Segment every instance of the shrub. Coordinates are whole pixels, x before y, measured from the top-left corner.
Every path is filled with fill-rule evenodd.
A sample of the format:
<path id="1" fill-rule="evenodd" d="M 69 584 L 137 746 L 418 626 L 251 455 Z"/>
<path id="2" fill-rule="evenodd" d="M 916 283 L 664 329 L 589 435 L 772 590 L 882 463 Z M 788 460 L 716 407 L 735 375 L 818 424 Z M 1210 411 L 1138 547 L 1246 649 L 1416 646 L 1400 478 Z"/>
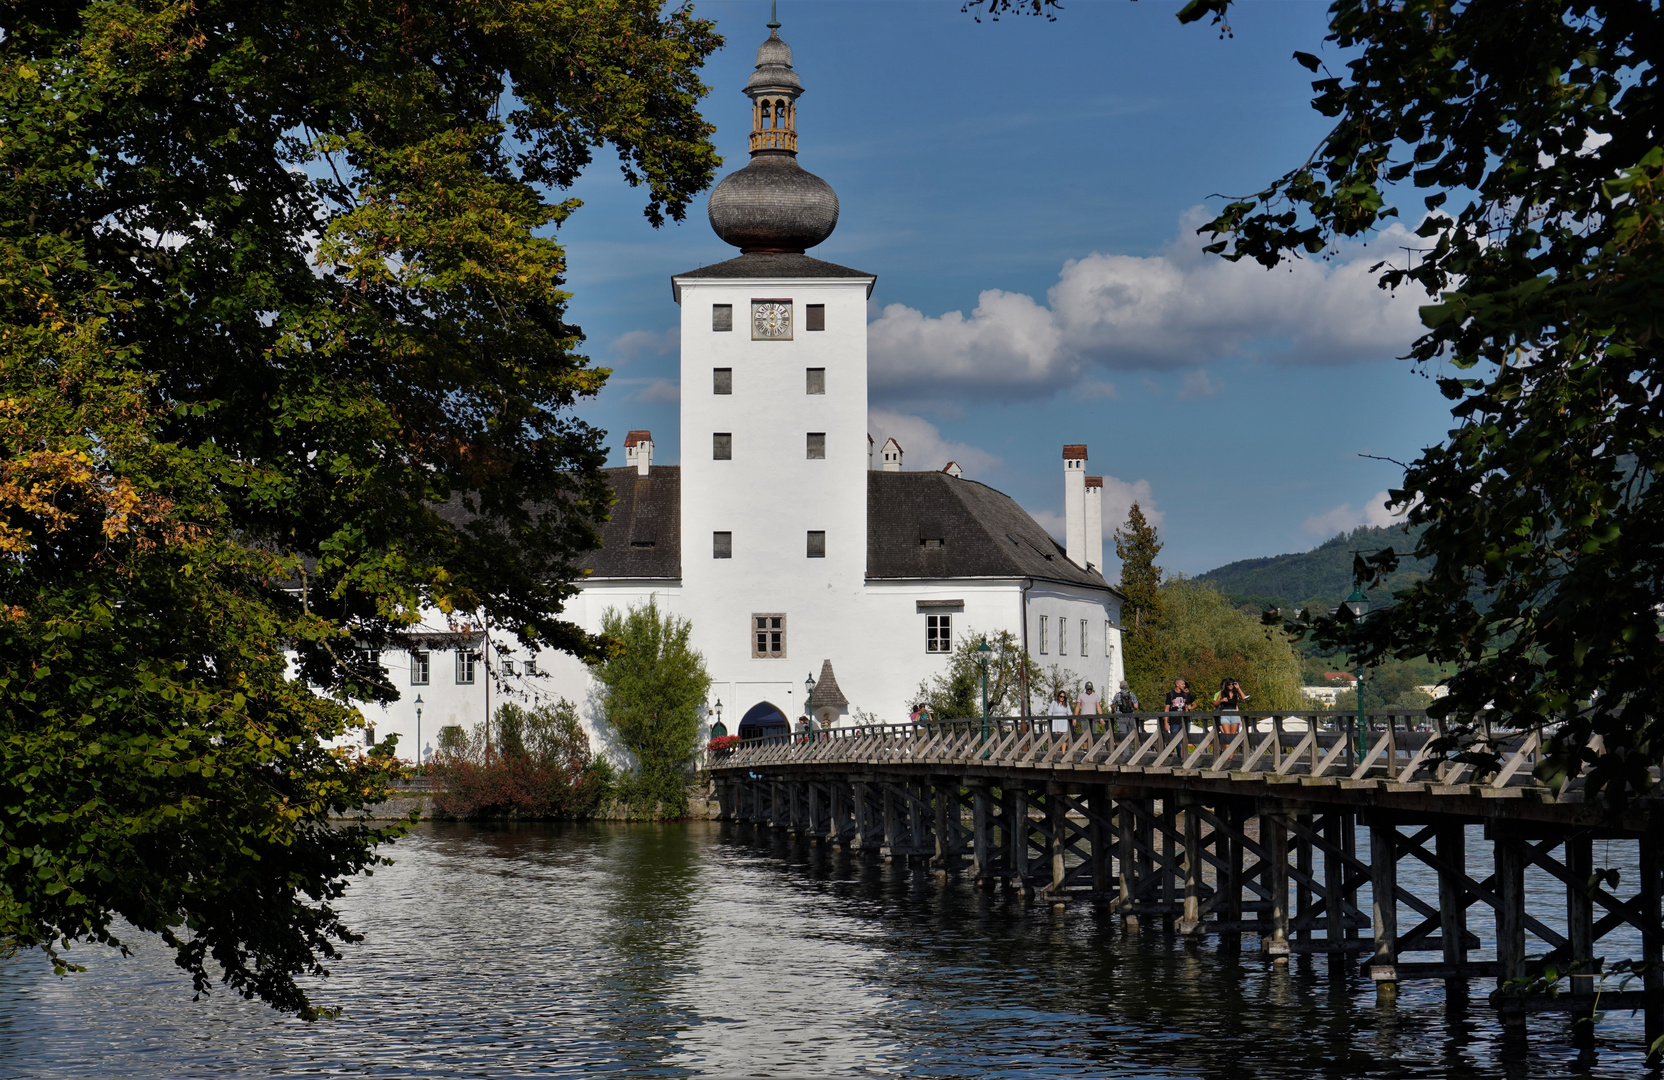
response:
<path id="1" fill-rule="evenodd" d="M 592 817 L 614 786 L 613 770 L 604 760 L 595 758 L 572 704 L 562 698 L 558 703 L 528 709 L 512 704 L 501 705 L 494 718 L 498 739 L 494 749 L 487 748 L 485 731 L 478 726 L 472 734 L 455 725 L 442 728 L 432 773 L 441 788 L 434 796 L 434 807 L 444 815 L 468 819 L 520 818 L 527 819 L 567 819 Z"/>

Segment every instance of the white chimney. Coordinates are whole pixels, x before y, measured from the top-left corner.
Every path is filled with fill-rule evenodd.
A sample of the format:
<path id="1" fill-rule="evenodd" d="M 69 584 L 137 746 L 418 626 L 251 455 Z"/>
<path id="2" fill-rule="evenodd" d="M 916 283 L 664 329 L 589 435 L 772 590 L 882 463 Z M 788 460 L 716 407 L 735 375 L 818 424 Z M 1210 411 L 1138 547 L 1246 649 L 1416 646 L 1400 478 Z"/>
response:
<path id="1" fill-rule="evenodd" d="M 1087 460 L 1087 446 L 1083 444 L 1067 444 L 1062 448 L 1065 471 L 1065 549 L 1067 557 L 1078 566 L 1085 567 L 1087 560 L 1087 534 L 1085 508 L 1085 467 Z"/>
<path id="2" fill-rule="evenodd" d="M 896 439 L 892 437 L 887 439 L 881 450 L 882 470 L 889 472 L 897 472 L 902 471 L 902 461 L 903 451 Z"/>
<path id="3" fill-rule="evenodd" d="M 638 476 L 646 476 L 650 474 L 652 459 L 653 444 L 650 431 L 638 430 L 628 432 L 625 443 L 626 466 L 635 465 Z"/>
<path id="4" fill-rule="evenodd" d="M 1085 557 L 1090 564 L 1088 568 L 1103 573 L 1103 477 L 1085 477 L 1085 498 L 1084 509 L 1086 538 L 1085 543 Z"/>
<path id="5" fill-rule="evenodd" d="M 947 474 L 956 478 L 962 477 L 962 469 L 956 461 L 950 461 L 942 471 Z"/>

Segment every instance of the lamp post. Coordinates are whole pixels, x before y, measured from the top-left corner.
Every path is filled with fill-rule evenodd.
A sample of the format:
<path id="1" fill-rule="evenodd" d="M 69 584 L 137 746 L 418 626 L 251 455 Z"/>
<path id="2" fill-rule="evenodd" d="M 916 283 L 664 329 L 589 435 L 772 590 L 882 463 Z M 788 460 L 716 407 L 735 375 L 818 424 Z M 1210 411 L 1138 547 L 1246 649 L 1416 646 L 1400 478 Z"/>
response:
<path id="1" fill-rule="evenodd" d="M 811 741 L 814 730 L 814 716 L 813 695 L 816 684 L 812 671 L 805 679 L 805 688 L 806 694 L 805 699 L 807 726 L 805 732 L 805 743 Z"/>
<path id="2" fill-rule="evenodd" d="M 726 736 L 727 732 L 725 726 L 722 724 L 721 717 L 723 707 L 719 698 L 715 703 L 713 709 L 715 720 L 712 731 L 713 738 Z"/>
<path id="3" fill-rule="evenodd" d="M 1365 723 L 1362 696 L 1364 668 L 1361 647 L 1356 654 L 1356 718 L 1355 751 L 1360 756 L 1367 751 L 1363 744 L 1365 739 Z M 1360 587 L 1355 587 L 1352 593 L 1343 604 L 1352 616 L 1355 625 L 1361 625 L 1368 612 L 1369 602 Z"/>
<path id="4" fill-rule="evenodd" d="M 417 773 L 422 774 L 424 762 L 422 750 L 421 727 L 421 719 L 423 707 L 423 700 L 419 693 L 414 702 L 416 710 L 416 730 L 417 738 L 416 742 L 417 764 Z"/>
<path id="5" fill-rule="evenodd" d="M 984 634 L 976 650 L 981 677 L 982 705 L 982 741 L 985 747 L 989 739 L 988 669 L 990 655 L 993 651 L 988 644 Z M 983 752 L 986 756 L 987 750 Z"/>

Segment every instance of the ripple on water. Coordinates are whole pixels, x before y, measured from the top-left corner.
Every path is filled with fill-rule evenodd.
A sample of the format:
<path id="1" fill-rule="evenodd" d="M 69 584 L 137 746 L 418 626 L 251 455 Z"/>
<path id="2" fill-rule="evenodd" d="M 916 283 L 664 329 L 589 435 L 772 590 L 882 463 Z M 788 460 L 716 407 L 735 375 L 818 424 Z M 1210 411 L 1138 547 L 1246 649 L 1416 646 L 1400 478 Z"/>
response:
<path id="1" fill-rule="evenodd" d="M 354 884 L 343 902 L 350 924 L 367 934 L 313 990 L 317 1001 L 342 1008 L 340 1019 L 308 1025 L 221 993 L 198 1003 L 162 948 L 140 939 L 134 958 L 77 948 L 89 971 L 60 980 L 33 954 L 0 964 L 0 1076 L 26 1078 L 364 1075 L 461 1077 L 550 1074 L 624 1076 L 1129 1076 L 1408 1077 L 1633 1076 L 1642 1073 L 1639 1022 L 1609 1016 L 1596 1054 L 1582 1061 L 1565 1043 L 1563 1023 L 1539 1017 L 1519 1045 L 1503 1043 L 1477 984 L 1471 1006 L 1446 1000 L 1441 984 L 1406 984 L 1394 1008 L 1378 1008 L 1369 982 L 1305 958 L 1281 973 L 1261 963 L 1250 935 L 1243 950 L 1186 947 L 1153 930 L 1128 935 L 1089 908 L 1022 907 L 1008 897 L 835 853 L 808 850 L 738 826 L 695 825 L 423 826 L 396 847 L 397 862 Z"/>

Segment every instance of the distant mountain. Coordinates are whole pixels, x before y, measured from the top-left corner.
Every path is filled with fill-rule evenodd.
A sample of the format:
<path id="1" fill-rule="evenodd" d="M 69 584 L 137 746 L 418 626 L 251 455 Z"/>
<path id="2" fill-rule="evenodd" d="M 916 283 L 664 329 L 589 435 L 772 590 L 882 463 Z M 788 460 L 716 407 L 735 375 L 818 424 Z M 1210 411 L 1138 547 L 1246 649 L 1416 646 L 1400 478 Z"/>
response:
<path id="1" fill-rule="evenodd" d="M 1294 607 L 1309 600 L 1333 607 L 1349 595 L 1353 588 L 1352 567 L 1354 550 L 1369 553 L 1391 546 L 1402 554 L 1414 547 L 1412 537 L 1404 527 L 1381 528 L 1361 527 L 1348 534 L 1341 534 L 1307 552 L 1236 561 L 1197 576 L 1199 580 L 1211 583 L 1238 602 L 1263 607 Z M 1397 572 L 1385 582 L 1386 591 L 1400 589 L 1425 576 L 1431 562 L 1403 557 Z M 1385 599 L 1385 593 L 1372 593 L 1372 599 Z"/>

